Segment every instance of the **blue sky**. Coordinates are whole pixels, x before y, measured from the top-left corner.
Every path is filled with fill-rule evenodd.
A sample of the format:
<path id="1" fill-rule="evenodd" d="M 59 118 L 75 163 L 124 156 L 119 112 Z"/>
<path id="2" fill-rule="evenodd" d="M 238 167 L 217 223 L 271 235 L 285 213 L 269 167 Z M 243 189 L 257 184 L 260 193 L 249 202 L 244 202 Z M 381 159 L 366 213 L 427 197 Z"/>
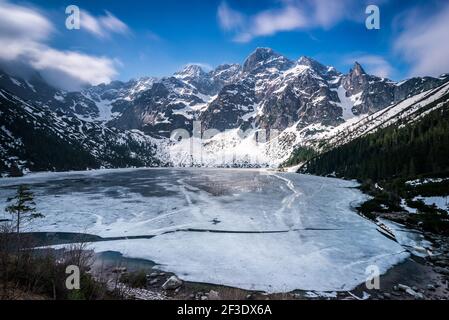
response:
<path id="1" fill-rule="evenodd" d="M 18 60 L 39 70 L 59 75 L 66 74 L 81 81 L 93 83 L 115 79 L 127 80 L 131 78 L 148 75 L 157 76 L 169 75 L 191 62 L 213 67 L 223 63 L 241 63 L 257 47 L 270 47 L 292 59 L 296 59 L 303 55 L 310 56 L 325 64 L 333 65 L 343 72 L 347 72 L 354 60 L 358 60 L 370 72 L 396 80 L 415 75 L 438 75 L 449 71 L 449 47 L 446 43 L 449 17 L 449 1 L 440 0 L 417 0 L 413 1 L 393 0 L 261 0 L 236 0 L 144 1 L 136 0 L 118 1 L 108 0 L 26 1 L 0 0 L 0 14 L 10 18 L 0 23 L 0 63 L 11 63 Z M 65 25 L 65 8 L 69 5 L 76 5 L 82 10 L 80 30 L 66 30 Z M 380 7 L 381 30 L 367 30 L 365 26 L 367 4 L 376 4 Z M 23 12 L 29 15 L 30 26 L 24 25 Z"/>

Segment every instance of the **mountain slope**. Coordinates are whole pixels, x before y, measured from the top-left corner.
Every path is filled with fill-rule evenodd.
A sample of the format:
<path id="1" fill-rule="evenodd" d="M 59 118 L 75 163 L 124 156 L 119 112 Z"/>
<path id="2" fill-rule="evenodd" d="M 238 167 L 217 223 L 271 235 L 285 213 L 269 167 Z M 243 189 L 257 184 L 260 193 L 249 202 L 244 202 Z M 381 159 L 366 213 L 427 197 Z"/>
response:
<path id="1" fill-rule="evenodd" d="M 130 132 L 121 132 L 115 129 L 108 128 L 102 124 L 84 121 L 72 116 L 58 114 L 45 107 L 36 106 L 26 102 L 3 89 L 0 90 L 0 174 L 20 174 L 20 171 L 75 170 L 82 170 L 90 168 L 164 165 L 156 156 L 158 142 L 136 131 Z"/>
<path id="2" fill-rule="evenodd" d="M 329 150 L 311 159 L 302 167 L 301 171 L 321 175 L 334 174 L 341 177 L 363 179 L 390 179 L 400 177 L 405 179 L 423 175 L 449 175 L 449 83 L 437 88 L 416 96 L 390 108 L 385 109 L 365 118 L 348 129 L 349 134 L 340 133 L 326 142 Z M 341 135 L 345 135 L 344 140 Z"/>
<path id="3" fill-rule="evenodd" d="M 398 112 L 411 104 L 418 106 L 418 100 L 424 98 L 423 93 L 441 86 L 449 77 L 431 78 L 413 78 L 399 83 L 367 74 L 360 64 L 355 63 L 347 75 L 330 66 L 326 66 L 308 57 L 291 60 L 269 48 L 258 48 L 241 64 L 224 64 L 206 73 L 200 66 L 190 65 L 170 76 L 161 78 L 146 77 L 125 82 L 118 81 L 84 88 L 78 92 L 68 92 L 51 87 L 37 73 L 28 79 L 22 79 L 0 72 L 0 89 L 7 98 L 3 99 L 5 130 L 2 138 L 10 144 L 2 146 L 2 160 L 6 169 L 13 162 L 27 162 L 30 169 L 39 170 L 52 167 L 51 160 L 37 166 L 39 150 L 18 152 L 37 144 L 30 138 L 26 146 L 10 148 L 13 138 L 26 138 L 20 127 L 26 127 L 31 132 L 37 128 L 43 128 L 36 137 L 46 130 L 61 143 L 86 152 L 82 160 L 59 159 L 56 152 L 46 158 L 54 158 L 58 169 L 68 167 L 79 168 L 74 163 L 81 163 L 81 167 L 113 166 L 146 165 L 161 163 L 177 166 L 277 166 L 287 160 L 294 151 L 306 147 L 320 153 L 370 132 L 371 128 L 384 127 L 402 117 Z M 15 129 L 11 123 L 27 120 Z M 33 110 L 25 113 L 24 104 Z M 172 135 L 182 131 L 182 138 Z M 42 113 L 49 114 L 48 118 L 38 116 Z M 7 131 L 14 134 L 8 141 Z M 427 92 L 432 96 L 438 92 Z"/>
<path id="4" fill-rule="evenodd" d="M 366 116 L 356 121 L 349 121 L 333 130 L 327 135 L 320 137 L 320 142 L 323 149 L 336 147 L 359 137 L 375 132 L 375 131 L 389 126 L 395 124 L 403 126 L 416 120 L 434 108 L 440 108 L 447 100 L 447 96 L 449 92 L 449 82 L 438 87 L 413 96 L 389 107 L 383 109 L 377 112 Z"/>

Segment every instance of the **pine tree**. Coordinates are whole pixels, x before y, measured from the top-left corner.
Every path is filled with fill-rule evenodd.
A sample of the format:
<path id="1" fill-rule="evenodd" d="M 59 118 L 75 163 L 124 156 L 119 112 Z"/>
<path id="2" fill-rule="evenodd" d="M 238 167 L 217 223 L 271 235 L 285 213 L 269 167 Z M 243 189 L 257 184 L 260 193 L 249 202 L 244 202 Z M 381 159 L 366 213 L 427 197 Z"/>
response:
<path id="1" fill-rule="evenodd" d="M 406 178 L 412 178 L 419 175 L 440 175 L 449 176 L 449 104 L 445 103 L 441 110 L 436 110 L 424 116 L 412 124 L 402 127 L 395 124 L 354 140 L 348 143 L 315 156 L 306 164 L 304 172 L 325 175 L 334 172 L 341 177 L 362 179 L 369 178 L 376 180 L 401 177 Z M 440 102 L 436 101 L 431 108 Z"/>
<path id="2" fill-rule="evenodd" d="M 44 216 L 36 211 L 33 193 L 30 190 L 28 186 L 24 185 L 20 185 L 15 196 L 6 200 L 11 203 L 11 204 L 5 208 L 6 211 L 12 215 L 13 215 L 16 220 L 16 231 L 18 235 L 20 232 L 20 227 L 23 222 L 32 220 L 38 218 L 43 218 Z"/>

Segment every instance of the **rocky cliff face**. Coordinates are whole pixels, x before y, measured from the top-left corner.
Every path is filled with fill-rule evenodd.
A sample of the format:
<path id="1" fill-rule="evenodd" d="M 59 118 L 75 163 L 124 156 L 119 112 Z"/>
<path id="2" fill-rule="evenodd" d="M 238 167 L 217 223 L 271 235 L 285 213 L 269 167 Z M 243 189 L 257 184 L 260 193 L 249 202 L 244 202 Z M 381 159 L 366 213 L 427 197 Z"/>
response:
<path id="1" fill-rule="evenodd" d="M 36 171 L 52 171 L 97 169 L 102 167 L 113 168 L 135 166 L 158 166 L 168 163 L 157 155 L 160 142 L 137 131 L 122 131 L 113 128 L 109 128 L 102 123 L 85 121 L 73 116 L 56 112 L 45 106 L 39 106 L 31 104 L 3 89 L 0 89 L 0 175 L 17 175 L 29 170 Z"/>
<path id="2" fill-rule="evenodd" d="M 194 121 L 200 121 L 202 132 L 212 129 L 221 132 L 227 130 L 266 130 L 270 136 L 272 131 L 287 132 L 283 135 L 290 144 L 295 143 L 293 131 L 306 135 L 327 128 L 335 127 L 352 118 L 376 112 L 417 94 L 436 87 L 447 81 L 449 77 L 433 78 L 415 78 L 397 83 L 391 80 L 367 74 L 361 65 L 356 63 L 346 75 L 332 67 L 324 65 L 308 57 L 291 60 L 269 48 L 258 48 L 241 64 L 226 64 L 206 72 L 198 65 L 189 65 L 172 76 L 160 78 L 146 77 L 125 82 L 115 81 L 108 84 L 87 87 L 79 92 L 66 92 L 50 86 L 37 74 L 27 80 L 0 73 L 0 89 L 29 104 L 60 116 L 72 117 L 84 122 L 123 132 L 138 130 L 151 137 L 164 140 L 176 129 L 184 129 L 191 133 Z M 233 139 L 234 145 L 239 142 Z"/>
<path id="3" fill-rule="evenodd" d="M 241 64 L 226 64 L 208 72 L 196 65 L 189 65 L 172 76 L 159 79 L 148 77 L 126 82 L 115 81 L 109 84 L 89 87 L 79 92 L 66 92 L 51 87 L 37 74 L 29 80 L 17 79 L 3 73 L 0 78 L 0 87 L 34 104 L 48 107 L 53 111 L 72 115 L 88 121 L 100 121 L 123 130 L 138 129 L 155 136 L 168 136 L 172 130 L 181 128 L 191 130 L 193 121 L 198 120 L 202 122 L 203 130 L 214 128 L 220 131 L 239 127 L 283 130 L 294 125 L 300 129 L 314 123 L 336 125 L 356 115 L 369 114 L 424 91 L 438 86 L 445 80 L 431 77 L 409 79 L 399 83 L 367 74 L 360 64 L 355 63 L 348 74 L 343 74 L 332 67 L 326 66 L 308 57 L 302 57 L 295 62 L 269 48 L 258 48 Z"/>
<path id="4" fill-rule="evenodd" d="M 393 104 L 401 101 L 417 94 L 431 89 L 443 83 L 445 79 L 427 77 L 421 78 L 414 78 L 397 83 L 391 80 L 367 74 L 359 63 L 356 62 L 354 66 L 350 71 L 349 74 L 344 76 L 342 83 L 347 96 L 354 96 L 359 95 L 359 98 L 353 108 L 353 111 L 356 115 L 372 113 L 385 108 Z"/>
<path id="5" fill-rule="evenodd" d="M 281 131 L 294 125 L 300 129 L 314 123 L 329 125 L 336 125 L 353 116 L 372 113 L 411 96 L 439 85 L 445 80 L 437 78 L 415 78 L 398 83 L 390 80 L 367 74 L 360 64 L 355 63 L 348 74 L 343 74 L 332 67 L 326 66 L 308 57 L 302 57 L 295 62 L 269 48 L 258 48 L 241 64 L 226 64 L 208 72 L 196 65 L 189 65 L 172 76 L 159 79 L 148 77 L 126 82 L 115 81 L 109 84 L 89 87 L 79 92 L 66 92 L 53 88 L 37 75 L 28 81 L 13 78 L 3 74 L 0 80 L 0 86 L 24 99 L 42 106 L 47 106 L 53 111 L 74 115 L 89 121 L 102 121 L 109 126 L 124 130 L 139 129 L 150 135 L 168 137 L 171 131 L 175 129 L 191 130 L 193 121 L 197 120 L 202 122 L 203 131 L 212 128 L 220 131 L 239 127 L 273 129 Z"/>

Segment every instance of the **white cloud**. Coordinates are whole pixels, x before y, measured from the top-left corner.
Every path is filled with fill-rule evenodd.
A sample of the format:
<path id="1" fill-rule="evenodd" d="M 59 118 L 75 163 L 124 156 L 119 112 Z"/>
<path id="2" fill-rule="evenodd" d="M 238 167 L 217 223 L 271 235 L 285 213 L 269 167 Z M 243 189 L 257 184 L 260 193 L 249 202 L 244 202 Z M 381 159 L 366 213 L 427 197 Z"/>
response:
<path id="1" fill-rule="evenodd" d="M 35 40 L 39 40 L 48 37 L 53 28 L 51 23 L 41 14 L 33 10 L 3 2 L 0 1 L 0 29 L 3 37 L 14 38 L 16 37 L 21 38 L 25 38 Z M 30 25 L 35 32 L 30 32 L 31 30 Z"/>
<path id="2" fill-rule="evenodd" d="M 395 70 L 392 66 L 384 57 L 375 55 L 358 55 L 345 59 L 346 64 L 352 64 L 356 61 L 360 63 L 367 73 L 378 76 L 378 77 L 387 78 L 391 77 L 395 74 Z"/>
<path id="3" fill-rule="evenodd" d="M 408 15 L 402 16 L 403 20 L 402 31 L 399 35 L 394 44 L 395 52 L 411 64 L 411 70 L 409 76 L 422 76 L 426 75 L 437 76 L 449 72 L 449 43 L 448 39 L 449 29 L 448 25 L 449 17 L 449 3 L 446 3 L 433 14 L 421 14 L 416 11 L 411 11 Z"/>
<path id="4" fill-rule="evenodd" d="M 81 16 L 80 29 L 86 31 L 90 32 L 90 33 L 99 37 L 105 37 L 106 35 L 102 29 L 102 28 L 99 21 L 89 13 L 86 11 L 81 11 Z"/>
<path id="5" fill-rule="evenodd" d="M 341 21 L 345 19 L 356 18 L 352 16 L 353 10 L 354 1 L 348 0 L 328 1 L 330 0 L 308 0 L 312 8 L 313 6 L 314 15 L 310 24 L 324 28 L 329 28 L 335 25 Z M 366 17 L 361 15 L 360 18 L 364 19 Z"/>
<path id="6" fill-rule="evenodd" d="M 306 17 L 301 10 L 297 8 L 292 6 L 288 6 L 277 10 L 270 10 L 262 12 L 253 17 L 252 22 L 252 30 L 250 30 L 253 37 L 269 35 L 272 35 L 278 32 L 292 30 L 300 28 L 306 26 L 308 22 Z"/>
<path id="7" fill-rule="evenodd" d="M 264 36 L 270 36 L 279 32 L 305 29 L 310 28 L 327 28 L 331 27 L 345 19 L 355 20 L 353 13 L 354 0 L 341 0 L 337 1 L 321 0 L 307 0 L 303 1 L 295 0 L 282 0 L 280 7 L 262 11 L 253 15 L 248 16 L 231 8 L 226 2 L 222 2 L 218 8 L 217 14 L 219 23 L 223 30 L 235 32 L 234 40 L 238 42 L 248 42 L 257 37 Z"/>
<path id="8" fill-rule="evenodd" d="M 52 24 L 41 14 L 33 10 L 3 2 L 0 1 L 0 16 L 2 17 L 0 20 L 0 58 L 9 59 L 15 59 L 23 52 L 23 42 L 32 42 L 44 40 L 48 37 L 53 30 Z"/>
<path id="9" fill-rule="evenodd" d="M 29 59 L 30 64 L 37 70 L 51 70 L 58 71 L 84 83 L 97 84 L 110 82 L 117 73 L 115 69 L 116 62 L 108 58 L 91 56 L 72 51 L 62 51 L 53 49 L 44 45 L 36 45 L 36 46 L 28 48 L 25 53 Z"/>
<path id="10" fill-rule="evenodd" d="M 80 26 L 81 30 L 85 30 L 98 37 L 103 38 L 109 37 L 111 33 L 116 33 L 124 35 L 129 34 L 130 30 L 128 26 L 122 21 L 107 11 L 105 11 L 105 15 L 95 17 L 86 11 L 82 10 L 81 13 L 81 21 Z"/>
<path id="11" fill-rule="evenodd" d="M 212 70 L 214 69 L 213 66 L 207 63 L 201 62 L 191 62 L 184 65 L 184 68 L 188 66 L 198 66 L 202 68 L 203 70 L 207 72 Z"/>
<path id="12" fill-rule="evenodd" d="M 242 27 L 244 23 L 245 19 L 244 15 L 230 8 L 226 2 L 222 2 L 219 6 L 218 9 L 217 14 L 219 21 L 221 27 L 226 31 L 235 30 Z"/>
<path id="13" fill-rule="evenodd" d="M 98 84 L 104 82 L 109 82 L 117 73 L 115 61 L 108 58 L 89 55 L 80 52 L 72 51 L 64 51 L 52 48 L 47 44 L 54 29 L 52 23 L 39 10 L 11 4 L 5 1 L 0 1 L 0 41 L 0 61 L 3 63 L 21 63 L 39 71 L 55 73 L 63 77 L 69 78 L 80 83 Z M 115 23 L 110 21 L 111 28 Z"/>
<path id="14" fill-rule="evenodd" d="M 106 15 L 100 18 L 101 23 L 105 26 L 105 28 L 113 32 L 117 33 L 126 34 L 130 32 L 129 28 L 124 22 L 120 20 L 109 12 L 107 11 L 106 10 Z"/>

